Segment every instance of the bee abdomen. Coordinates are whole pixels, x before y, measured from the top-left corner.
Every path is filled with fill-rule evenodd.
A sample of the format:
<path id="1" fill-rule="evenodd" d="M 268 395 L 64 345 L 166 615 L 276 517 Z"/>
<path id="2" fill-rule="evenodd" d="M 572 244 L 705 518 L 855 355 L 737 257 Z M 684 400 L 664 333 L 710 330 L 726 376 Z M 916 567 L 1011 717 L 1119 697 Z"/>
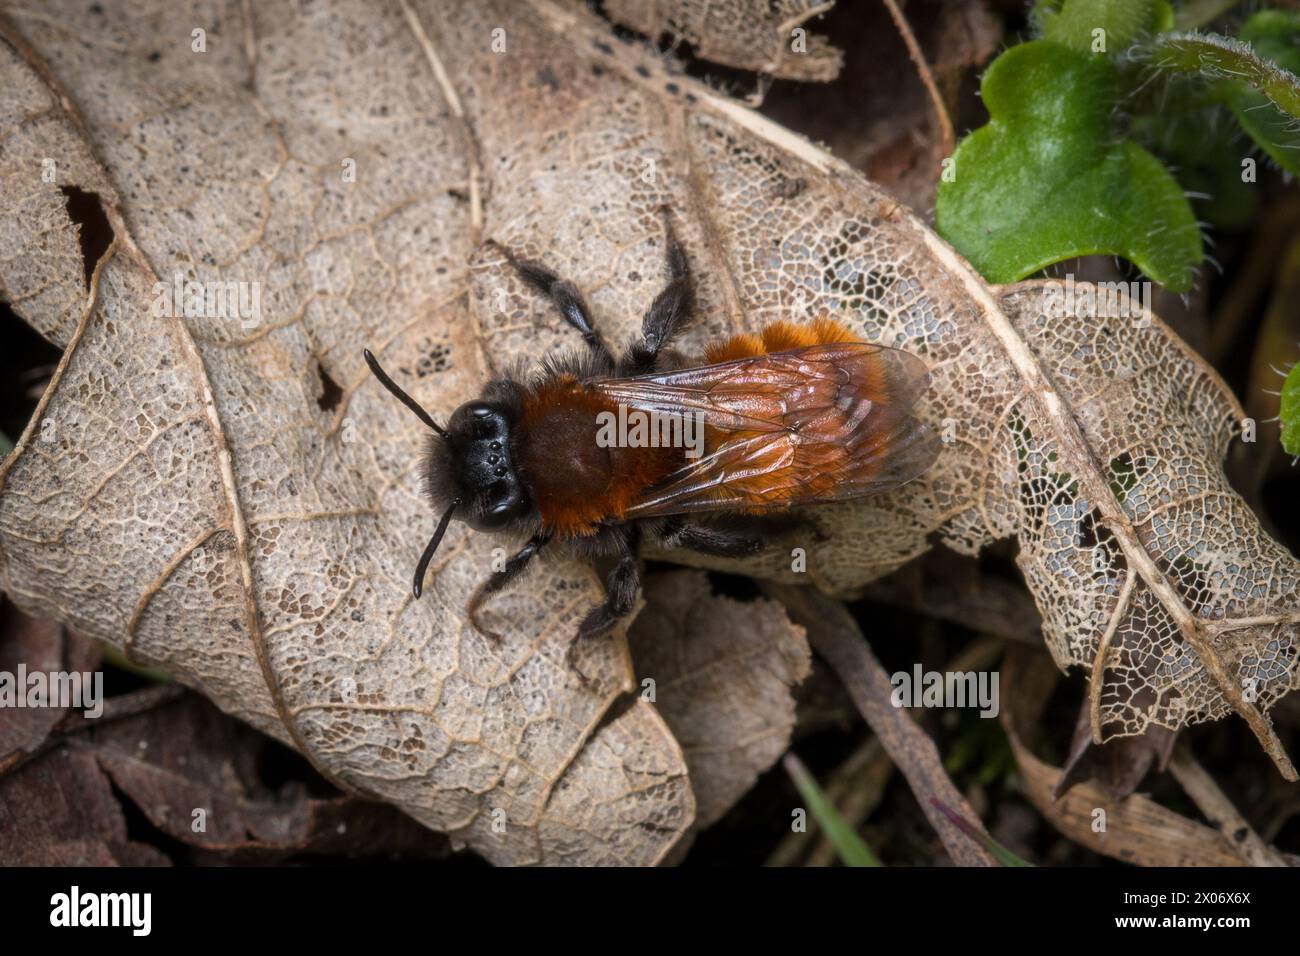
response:
<path id="1" fill-rule="evenodd" d="M 856 337 L 844 324 L 830 318 L 820 317 L 807 324 L 798 324 L 783 320 L 767 325 L 760 334 L 744 333 L 733 336 L 729 339 L 706 346 L 705 352 L 708 362 L 712 364 L 816 345 L 853 341 Z"/>

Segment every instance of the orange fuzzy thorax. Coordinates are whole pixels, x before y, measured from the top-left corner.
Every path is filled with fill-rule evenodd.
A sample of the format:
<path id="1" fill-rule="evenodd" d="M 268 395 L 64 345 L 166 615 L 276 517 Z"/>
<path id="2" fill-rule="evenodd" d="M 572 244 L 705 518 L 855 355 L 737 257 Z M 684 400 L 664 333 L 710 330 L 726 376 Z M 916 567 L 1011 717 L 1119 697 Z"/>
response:
<path id="1" fill-rule="evenodd" d="M 597 417 L 602 411 L 617 415 L 617 406 L 569 374 L 543 383 L 525 400 L 520 459 L 529 478 L 544 529 L 560 537 L 576 537 L 593 533 L 601 521 L 620 521 L 631 504 L 646 489 L 683 462 L 682 449 L 599 447 Z"/>

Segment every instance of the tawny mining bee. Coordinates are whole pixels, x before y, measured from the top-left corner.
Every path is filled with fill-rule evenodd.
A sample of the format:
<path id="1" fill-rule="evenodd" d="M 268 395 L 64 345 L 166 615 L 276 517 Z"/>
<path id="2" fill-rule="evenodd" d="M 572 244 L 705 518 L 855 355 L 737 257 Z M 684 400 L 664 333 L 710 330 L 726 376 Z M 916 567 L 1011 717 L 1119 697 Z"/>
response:
<path id="1" fill-rule="evenodd" d="M 938 437 L 910 413 L 929 380 L 925 363 L 905 351 L 858 341 L 842 323 L 823 318 L 804 325 L 783 321 L 706 346 L 702 364 L 684 362 L 665 348 L 692 315 L 693 293 L 687 259 L 669 224 L 666 228 L 668 282 L 644 316 L 641 335 L 620 355 L 613 353 L 594 328 L 581 292 L 540 264 L 505 255 L 526 282 L 547 296 L 587 343 L 583 351 L 547 358 L 527 382 L 507 377 L 488 382 L 479 398 L 459 406 L 444 427 L 388 377 L 369 349 L 364 357 L 379 381 L 431 429 L 425 464 L 426 490 L 442 517 L 416 566 L 413 589 L 419 598 L 428 565 L 453 517 L 480 531 L 504 534 L 526 543 L 475 591 L 467 612 L 477 628 L 476 612 L 484 599 L 519 575 L 544 550 L 587 560 L 612 559 L 605 602 L 588 613 L 579 631 L 583 637 L 603 633 L 632 610 L 639 588 L 638 546 L 643 536 L 711 555 L 742 556 L 761 550 L 770 518 L 802 506 L 861 497 L 896 488 L 921 474 L 937 457 Z M 685 441 L 610 441 L 609 425 L 632 419 L 654 431 L 670 421 Z"/>

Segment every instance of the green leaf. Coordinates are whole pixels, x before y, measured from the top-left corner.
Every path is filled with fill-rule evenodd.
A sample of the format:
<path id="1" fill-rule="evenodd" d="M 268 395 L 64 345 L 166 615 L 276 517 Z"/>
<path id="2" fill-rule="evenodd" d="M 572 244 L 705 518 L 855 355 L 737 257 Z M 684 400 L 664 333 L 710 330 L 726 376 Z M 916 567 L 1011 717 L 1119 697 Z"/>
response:
<path id="1" fill-rule="evenodd" d="M 1085 53 L 1108 54 L 1120 52 L 1141 36 L 1173 28 L 1174 12 L 1166 0 L 1065 0 L 1061 2 L 1040 3 L 1035 10 L 1035 15 L 1041 25 L 1046 39 Z"/>
<path id="2" fill-rule="evenodd" d="M 1240 40 L 1207 33 L 1175 33 L 1160 37 L 1153 46 L 1155 64 L 1161 67 L 1246 84 L 1262 93 L 1279 108 L 1294 117 L 1300 117 L 1300 82 L 1294 72 L 1300 65 L 1300 48 L 1295 45 L 1300 29 L 1300 14 L 1283 11 L 1264 11 L 1255 15 L 1243 26 Z"/>
<path id="3" fill-rule="evenodd" d="M 882 865 L 880 861 L 861 839 L 851 826 L 846 823 L 825 795 L 801 761 L 792 753 L 787 753 L 783 761 L 784 766 L 817 822 L 845 865 L 853 867 L 874 867 Z"/>
<path id="4" fill-rule="evenodd" d="M 1119 95 L 1119 76 L 1109 60 L 1065 48 L 1046 39 L 1017 46 L 999 56 L 985 74 L 980 88 L 991 121 L 964 140 L 954 154 L 951 172 L 938 184 L 936 227 L 990 282 L 1003 283 L 1019 280 L 1061 260 L 1088 254 L 1115 254 L 1129 259 L 1153 279 L 1177 293 L 1189 289 L 1202 255 L 1200 231 L 1181 186 L 1156 158 L 1135 143 L 1118 139 L 1108 129 Z"/>
<path id="5" fill-rule="evenodd" d="M 1270 10 L 1257 13 L 1244 24 L 1238 41 L 1213 34 L 1173 34 L 1161 37 L 1153 46 L 1153 63 L 1158 67 L 1196 74 L 1223 84 L 1223 98 L 1229 104 L 1242 127 L 1276 163 L 1290 172 L 1300 172 L 1300 77 L 1300 12 Z"/>
<path id="6" fill-rule="evenodd" d="M 1281 444 L 1289 454 L 1300 455 L 1300 362 L 1296 362 L 1291 368 L 1285 380 L 1281 393 L 1280 406 Z"/>
<path id="7" fill-rule="evenodd" d="M 1300 14 L 1289 11 L 1263 11 L 1250 17 L 1239 35 L 1262 57 L 1276 66 L 1276 70 L 1266 72 L 1258 90 L 1249 88 L 1243 82 L 1231 106 L 1243 128 L 1280 167 L 1293 173 L 1300 173 L 1300 81 Z"/>

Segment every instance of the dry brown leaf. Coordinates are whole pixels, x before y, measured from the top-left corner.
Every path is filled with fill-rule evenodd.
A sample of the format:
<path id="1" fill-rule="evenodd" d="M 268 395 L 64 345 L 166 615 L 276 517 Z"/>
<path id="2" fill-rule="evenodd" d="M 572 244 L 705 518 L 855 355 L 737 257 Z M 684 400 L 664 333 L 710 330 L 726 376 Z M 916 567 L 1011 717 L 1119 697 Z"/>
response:
<path id="1" fill-rule="evenodd" d="M 92 753 L 101 770 L 156 828 L 175 840 L 211 852 L 220 860 L 269 862 L 297 853 L 376 858 L 399 852 L 410 860 L 449 854 L 445 839 L 425 830 L 390 806 L 338 795 L 314 796 L 298 781 L 271 791 L 257 770 L 265 749 L 276 746 L 218 711 L 200 696 L 187 694 L 134 715 L 111 719 L 103 725 L 92 722 L 64 746 Z M 61 753 L 45 759 L 62 759 Z"/>
<path id="2" fill-rule="evenodd" d="M 1020 788 L 1028 799 L 1063 835 L 1095 852 L 1130 863 L 1147 866 L 1247 866 L 1254 862 L 1242 843 L 1217 830 L 1183 816 L 1140 794 L 1117 795 L 1105 782 L 1081 782 L 1065 787 L 1066 772 L 1045 762 L 1033 754 L 1026 739 L 1031 728 L 1036 726 L 1047 698 L 1059 675 L 1043 662 L 1016 648 L 1008 654 L 1005 685 L 1009 688 L 1000 717 L 1020 770 Z M 1125 744 L 1144 742 L 1125 739 Z"/>
<path id="3" fill-rule="evenodd" d="M 1022 790 L 1043 816 L 1072 841 L 1106 856 L 1143 866 L 1242 866 L 1249 862 L 1222 833 L 1182 816 L 1137 793 L 1118 800 L 1103 787 L 1093 783 L 1076 784 L 1058 799 L 1053 796 L 1063 773 L 1030 754 L 1013 732 L 1009 738 L 1020 769 Z M 1094 829 L 1100 819 L 1097 810 L 1105 811 L 1105 830 Z"/>
<path id="4" fill-rule="evenodd" d="M 167 865 L 169 859 L 155 847 L 129 838 L 123 810 L 113 793 L 111 782 L 89 751 L 70 750 L 44 757 L 23 765 L 6 776 L 0 791 L 0 858 L 6 866 L 148 866 Z"/>
<path id="5" fill-rule="evenodd" d="M 56 622 L 26 615 L 0 594 L 0 673 L 12 678 L 22 665 L 28 674 L 39 672 L 89 673 L 99 668 L 102 646 L 72 634 Z M 0 706 L 0 776 L 40 749 L 56 726 L 71 713 L 82 713 L 63 706 L 22 707 Z M 18 694 L 26 693 L 26 685 L 14 681 Z M 92 685 L 84 687 L 84 694 L 94 693 Z M 93 701 L 86 697 L 85 702 L 90 707 Z"/>
<path id="6" fill-rule="evenodd" d="M 783 317 L 840 312 L 867 338 L 911 349 L 931 363 L 935 384 L 921 413 L 955 438 L 929 476 L 884 499 L 817 509 L 807 575 L 792 575 L 788 550 L 774 549 L 743 569 L 847 592 L 923 553 L 933 536 L 966 553 L 1014 534 L 1057 662 L 1091 665 L 1106 634 L 1101 720 L 1109 734 L 1242 713 L 1282 768 L 1292 773 L 1263 711 L 1296 682 L 1296 567 L 1226 487 L 1219 465 L 1239 410 L 1219 381 L 1156 322 L 1139 330 L 1125 319 L 1045 319 L 1034 286 L 996 297 L 948 247 L 879 190 L 814 146 L 669 69 L 656 53 L 621 43 L 589 12 L 551 2 L 259 3 L 150 8 L 121 2 L 8 5 L 1 46 L 0 287 L 19 313 L 66 351 L 33 422 L 0 472 L 0 583 L 19 603 L 123 647 L 299 749 L 338 785 L 388 801 L 500 863 L 662 860 L 696 815 L 686 761 L 659 713 L 645 701 L 610 709 L 634 682 L 622 637 L 581 647 L 582 682 L 564 662 L 571 633 L 600 590 L 589 571 L 549 564 L 487 609 L 508 638 L 497 648 L 465 626 L 464 605 L 500 543 L 457 527 L 444 544 L 422 603 L 409 600 L 408 574 L 432 521 L 418 491 L 419 427 L 368 377 L 359 352 L 369 345 L 424 404 L 445 414 L 491 374 L 575 339 L 559 318 L 515 279 L 486 238 L 541 257 L 583 287 L 612 340 L 628 339 L 662 281 L 660 205 L 671 205 L 699 281 L 702 320 L 683 344 Z M 261 321 L 151 315 L 156 285 L 183 278 L 261 282 Z M 97 195 L 116 239 L 95 270 L 89 299 L 62 186 Z M 1137 462 L 1139 487 L 1120 503 L 1111 490 L 1112 462 Z M 1259 679 L 1257 702 L 1243 700 L 1240 677 Z M 206 53 L 192 52 L 192 30 L 205 29 Z M 55 182 L 42 181 L 43 158 L 57 161 Z"/>
<path id="7" fill-rule="evenodd" d="M 1086 700 L 1080 710 L 1068 752 L 1053 794 L 1057 799 L 1075 785 L 1090 781 L 1118 801 L 1135 791 L 1154 764 L 1161 772 L 1165 770 L 1176 739 L 1174 733 L 1156 725 L 1149 726 L 1143 735 L 1116 738 L 1099 745 L 1093 740 L 1090 708 Z"/>
<path id="8" fill-rule="evenodd" d="M 844 68 L 830 85 L 774 84 L 763 100 L 764 115 L 805 133 L 924 217 L 931 216 L 945 148 L 945 127 L 898 26 L 884 2 L 843 4 L 830 11 L 822 27 L 846 52 Z M 985 0 L 907 0 L 903 14 L 949 110 L 954 108 L 961 82 L 996 53 L 1003 38 L 1002 20 L 988 11 Z"/>
<path id="9" fill-rule="evenodd" d="M 149 844 L 124 841 L 123 807 L 130 806 L 167 837 L 193 847 L 192 860 L 219 863 L 270 863 L 301 855 L 377 858 L 399 854 L 406 859 L 443 858 L 451 853 L 446 838 L 424 828 L 393 806 L 321 791 L 314 774 L 285 773 L 284 755 L 273 754 L 280 746 L 219 711 L 201 697 L 169 683 L 107 698 L 100 718 L 69 717 L 12 773 L 0 772 L 0 859 L 7 863 L 168 863 L 168 858 Z M 276 782 L 273 789 L 265 778 L 268 765 Z"/>
<path id="10" fill-rule="evenodd" d="M 779 604 L 762 599 L 744 603 L 712 593 L 706 574 L 684 570 L 657 575 L 645 584 L 646 606 L 629 631 L 629 642 L 643 697 L 653 691 L 653 699 L 683 750 L 697 801 L 696 831 L 716 823 L 751 787 L 759 774 L 771 767 L 787 748 L 795 722 L 795 702 L 790 690 L 810 673 L 810 653 L 801 628 L 792 624 Z"/>
<path id="11" fill-rule="evenodd" d="M 625 654 L 603 641 L 580 661 L 594 688 L 585 688 L 565 664 L 565 650 L 577 618 L 598 593 L 591 574 L 561 567 L 534 576 L 523 625 L 501 652 L 462 626 L 466 591 L 490 568 L 488 542 L 450 542 L 432 598 L 413 606 L 408 595 L 410 529 L 426 523 L 413 472 L 418 452 L 406 423 L 368 382 L 356 360 L 363 343 L 382 350 L 407 331 L 411 376 L 450 366 L 441 386 L 463 396 L 474 387 L 484 363 L 463 306 L 476 206 L 464 126 L 447 114 L 415 10 L 340 4 L 340 20 L 259 6 L 260 26 L 242 20 L 249 8 L 141 11 L 127 5 L 49 7 L 38 16 L 12 7 L 3 58 L 6 134 L 4 220 L 24 230 L 5 245 L 4 289 L 15 308 L 67 351 L 37 417 L 59 426 L 30 434 L 5 467 L 5 505 L 40 513 L 35 525 L 8 511 L 3 585 L 23 605 L 51 608 L 203 691 L 261 729 L 292 743 L 339 785 L 390 801 L 499 863 L 591 858 L 618 844 L 624 863 L 661 858 L 694 817 L 681 751 L 652 707 L 639 704 L 604 722 L 610 703 L 630 681 Z M 261 281 L 263 320 L 253 329 L 226 319 L 178 320 L 149 314 L 155 284 L 176 274 Z M 87 308 L 79 263 L 51 282 L 32 246 L 77 249 L 58 185 L 70 182 L 99 196 L 117 240 L 96 271 L 94 300 Z M 337 409 L 320 408 L 320 369 L 345 390 Z M 102 37 L 91 55 L 63 56 L 82 29 Z M 362 170 L 355 187 L 339 178 L 344 155 Z M 202 25 L 209 52 L 192 53 L 190 30 Z M 41 183 L 43 158 L 58 162 L 58 181 Z M 63 579 L 63 596 L 41 594 L 52 573 Z M 572 834 L 546 843 L 545 828 Z"/>
<path id="12" fill-rule="evenodd" d="M 603 10 L 615 22 L 654 39 L 666 34 L 675 42 L 685 41 L 693 46 L 702 59 L 786 79 L 827 82 L 836 78 L 843 64 L 843 53 L 829 43 L 826 37 L 813 32 L 810 21 L 833 8 L 835 0 L 675 0 L 606 0 Z"/>

